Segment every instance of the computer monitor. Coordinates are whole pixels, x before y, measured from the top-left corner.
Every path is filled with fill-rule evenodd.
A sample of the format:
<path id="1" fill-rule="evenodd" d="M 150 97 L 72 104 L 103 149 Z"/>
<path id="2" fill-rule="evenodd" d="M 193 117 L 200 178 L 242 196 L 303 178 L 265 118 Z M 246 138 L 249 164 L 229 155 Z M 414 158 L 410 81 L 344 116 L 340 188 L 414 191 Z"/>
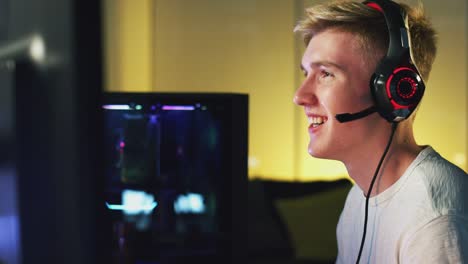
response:
<path id="1" fill-rule="evenodd" d="M 112 214 L 115 241 L 121 241 L 121 246 L 114 251 L 117 258 L 127 259 L 132 263 L 186 263 L 190 260 L 211 261 L 210 263 L 244 263 L 246 254 L 247 230 L 247 160 L 248 96 L 244 94 L 222 93 L 134 93 L 110 92 L 103 95 L 105 153 L 105 178 L 106 206 Z"/>

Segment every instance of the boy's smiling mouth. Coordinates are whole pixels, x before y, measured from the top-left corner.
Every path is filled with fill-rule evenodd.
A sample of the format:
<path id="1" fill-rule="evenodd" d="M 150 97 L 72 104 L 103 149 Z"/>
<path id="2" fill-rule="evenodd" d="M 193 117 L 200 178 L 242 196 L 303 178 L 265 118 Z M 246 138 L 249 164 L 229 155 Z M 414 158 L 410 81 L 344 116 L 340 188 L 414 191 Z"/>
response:
<path id="1" fill-rule="evenodd" d="M 327 117 L 323 116 L 317 116 L 313 115 L 315 116 L 308 116 L 308 122 L 310 127 L 315 128 L 325 123 L 328 119 Z"/>

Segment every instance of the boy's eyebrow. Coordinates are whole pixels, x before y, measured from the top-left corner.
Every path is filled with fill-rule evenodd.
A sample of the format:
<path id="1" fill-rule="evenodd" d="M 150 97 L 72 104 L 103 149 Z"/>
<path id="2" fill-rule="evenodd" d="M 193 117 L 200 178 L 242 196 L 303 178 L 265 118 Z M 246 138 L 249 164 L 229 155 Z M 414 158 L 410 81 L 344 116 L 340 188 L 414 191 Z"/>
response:
<path id="1" fill-rule="evenodd" d="M 346 71 L 346 69 L 342 66 L 336 63 L 329 61 L 317 61 L 310 63 L 311 68 L 312 67 L 325 66 L 330 66 L 338 69 L 342 71 Z M 300 63 L 300 68 L 302 71 L 306 71 L 304 66 L 301 64 Z"/>

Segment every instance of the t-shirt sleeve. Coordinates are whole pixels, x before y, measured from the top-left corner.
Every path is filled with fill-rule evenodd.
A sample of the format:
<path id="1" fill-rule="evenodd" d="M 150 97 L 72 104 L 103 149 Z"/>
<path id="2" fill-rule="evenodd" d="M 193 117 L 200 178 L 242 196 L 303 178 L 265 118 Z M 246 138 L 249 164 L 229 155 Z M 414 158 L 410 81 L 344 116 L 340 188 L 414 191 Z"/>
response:
<path id="1" fill-rule="evenodd" d="M 434 219 L 420 228 L 413 234 L 409 235 L 408 239 L 403 242 L 400 255 L 400 263 L 438 263 L 442 264 L 447 263 L 468 263 L 468 219 L 457 216 L 446 215 Z"/>

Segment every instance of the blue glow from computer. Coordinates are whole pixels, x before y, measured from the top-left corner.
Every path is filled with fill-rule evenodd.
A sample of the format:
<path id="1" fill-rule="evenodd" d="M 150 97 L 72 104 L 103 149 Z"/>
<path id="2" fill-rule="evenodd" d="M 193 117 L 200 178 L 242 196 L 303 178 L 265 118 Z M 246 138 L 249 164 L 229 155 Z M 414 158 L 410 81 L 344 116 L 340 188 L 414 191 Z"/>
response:
<path id="1" fill-rule="evenodd" d="M 178 214 L 184 214 L 189 213 L 198 214 L 202 214 L 206 212 L 206 207 L 205 205 L 203 196 L 201 194 L 193 193 L 187 193 L 189 194 L 185 194 L 179 195 L 174 203 L 174 211 Z"/>
<path id="2" fill-rule="evenodd" d="M 154 196 L 143 191 L 127 190 L 122 191 L 122 204 L 110 204 L 106 202 L 107 208 L 111 210 L 118 210 L 123 211 L 123 213 L 127 215 L 148 214 L 152 213 L 154 209 L 157 205 L 157 203 L 154 199 Z"/>

